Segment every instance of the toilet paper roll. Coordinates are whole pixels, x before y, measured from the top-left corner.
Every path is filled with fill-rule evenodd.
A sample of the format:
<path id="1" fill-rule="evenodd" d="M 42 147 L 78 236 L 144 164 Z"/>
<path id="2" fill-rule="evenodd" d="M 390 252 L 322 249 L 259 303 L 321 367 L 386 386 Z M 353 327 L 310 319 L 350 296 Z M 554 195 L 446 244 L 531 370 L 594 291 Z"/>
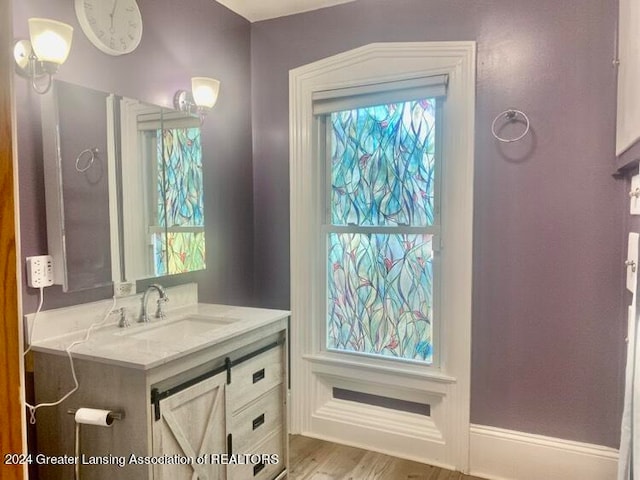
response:
<path id="1" fill-rule="evenodd" d="M 85 408 L 79 408 L 75 414 L 75 423 L 103 426 L 108 427 L 112 425 L 114 420 L 113 413 L 108 410 Z"/>

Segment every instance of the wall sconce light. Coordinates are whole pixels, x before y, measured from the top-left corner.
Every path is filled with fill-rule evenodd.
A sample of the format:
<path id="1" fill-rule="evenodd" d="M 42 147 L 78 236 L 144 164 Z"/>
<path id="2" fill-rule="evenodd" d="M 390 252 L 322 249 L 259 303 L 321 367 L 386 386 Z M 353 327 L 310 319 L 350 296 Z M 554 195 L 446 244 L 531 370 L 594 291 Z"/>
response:
<path id="1" fill-rule="evenodd" d="M 211 110 L 217 101 L 220 87 L 220 81 L 212 78 L 204 77 L 194 77 L 191 79 L 192 85 L 192 91 L 178 90 L 174 96 L 174 107 L 180 111 L 199 115 L 201 119 Z"/>
<path id="2" fill-rule="evenodd" d="M 70 51 L 73 29 L 70 25 L 58 21 L 42 18 L 28 18 L 30 40 L 18 40 L 14 46 L 14 56 L 17 66 L 16 71 L 22 76 L 29 78 L 33 89 L 40 94 L 48 93 L 52 83 L 52 75 L 56 73 L 59 66 L 66 61 Z M 47 77 L 47 83 L 44 89 L 39 89 L 36 81 L 43 77 Z"/>

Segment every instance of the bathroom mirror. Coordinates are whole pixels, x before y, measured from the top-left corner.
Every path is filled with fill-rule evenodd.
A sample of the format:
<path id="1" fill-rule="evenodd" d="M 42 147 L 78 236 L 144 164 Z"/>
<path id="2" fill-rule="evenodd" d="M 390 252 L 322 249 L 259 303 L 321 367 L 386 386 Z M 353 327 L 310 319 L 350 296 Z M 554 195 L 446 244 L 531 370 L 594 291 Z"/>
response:
<path id="1" fill-rule="evenodd" d="M 49 253 L 53 256 L 55 283 L 62 285 L 65 292 L 98 287 L 121 281 L 132 281 L 205 269 L 205 259 L 201 128 L 199 118 L 174 110 L 56 80 L 51 91 L 42 101 L 42 118 Z"/>

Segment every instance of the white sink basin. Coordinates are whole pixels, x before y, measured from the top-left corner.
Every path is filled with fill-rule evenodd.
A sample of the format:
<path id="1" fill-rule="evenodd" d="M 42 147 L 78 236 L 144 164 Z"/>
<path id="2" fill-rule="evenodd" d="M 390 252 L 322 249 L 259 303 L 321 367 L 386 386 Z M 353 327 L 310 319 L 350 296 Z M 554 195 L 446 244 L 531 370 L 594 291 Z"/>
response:
<path id="1" fill-rule="evenodd" d="M 194 315 L 181 318 L 174 321 L 164 321 L 155 325 L 152 323 L 135 328 L 135 330 L 121 332 L 119 335 L 124 335 L 135 339 L 159 341 L 179 341 L 189 337 L 201 335 L 213 330 L 230 324 L 236 321 L 237 319 L 226 317 L 218 317 Z"/>

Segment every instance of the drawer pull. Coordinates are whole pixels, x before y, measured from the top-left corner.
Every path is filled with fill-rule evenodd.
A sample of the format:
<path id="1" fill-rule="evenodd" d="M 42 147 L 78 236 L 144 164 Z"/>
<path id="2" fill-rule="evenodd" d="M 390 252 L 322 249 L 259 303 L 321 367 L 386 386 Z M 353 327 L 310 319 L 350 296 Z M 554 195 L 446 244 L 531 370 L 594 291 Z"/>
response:
<path id="1" fill-rule="evenodd" d="M 253 476 L 259 475 L 257 474 L 264 469 L 265 465 L 264 463 L 259 463 L 261 464 L 256 464 L 253 469 Z"/>
<path id="2" fill-rule="evenodd" d="M 265 423 L 265 415 L 264 413 L 254 419 L 252 423 L 253 429 L 254 430 L 255 430 L 263 424 Z"/>
<path id="3" fill-rule="evenodd" d="M 253 382 L 254 384 L 264 379 L 265 377 L 265 370 L 264 368 L 254 373 L 253 374 Z"/>

